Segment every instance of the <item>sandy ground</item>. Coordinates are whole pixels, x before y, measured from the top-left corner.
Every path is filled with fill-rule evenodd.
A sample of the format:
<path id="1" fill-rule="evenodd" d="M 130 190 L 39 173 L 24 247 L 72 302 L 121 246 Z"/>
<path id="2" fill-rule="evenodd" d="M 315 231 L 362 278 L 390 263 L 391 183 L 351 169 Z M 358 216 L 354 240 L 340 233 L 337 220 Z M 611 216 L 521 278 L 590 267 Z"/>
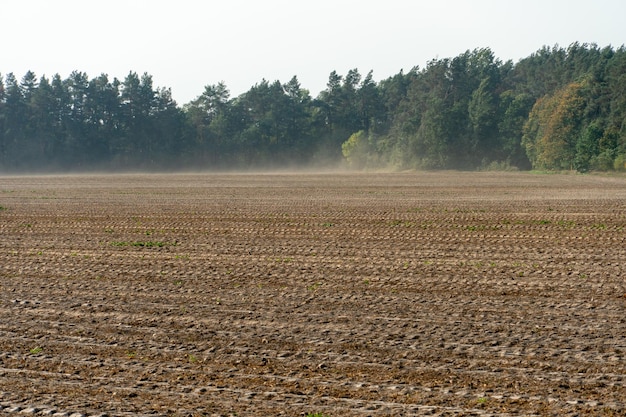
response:
<path id="1" fill-rule="evenodd" d="M 25 415 L 302 416 L 315 412 L 330 416 L 387 416 L 626 415 L 626 177 L 440 172 L 385 174 L 247 174 L 0 177 L 0 412 Z"/>

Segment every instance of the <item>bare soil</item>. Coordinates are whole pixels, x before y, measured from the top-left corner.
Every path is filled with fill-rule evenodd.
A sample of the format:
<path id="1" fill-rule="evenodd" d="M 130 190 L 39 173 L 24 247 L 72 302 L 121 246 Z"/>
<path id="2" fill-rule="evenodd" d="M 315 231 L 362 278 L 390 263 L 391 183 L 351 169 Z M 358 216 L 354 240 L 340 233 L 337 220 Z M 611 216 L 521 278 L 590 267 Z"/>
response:
<path id="1" fill-rule="evenodd" d="M 0 413 L 125 416 L 130 415 L 300 416 L 319 412 L 327 416 L 504 415 L 626 415 L 626 178 L 603 176 L 441 172 L 382 174 L 237 174 L 32 176 L 0 177 Z"/>

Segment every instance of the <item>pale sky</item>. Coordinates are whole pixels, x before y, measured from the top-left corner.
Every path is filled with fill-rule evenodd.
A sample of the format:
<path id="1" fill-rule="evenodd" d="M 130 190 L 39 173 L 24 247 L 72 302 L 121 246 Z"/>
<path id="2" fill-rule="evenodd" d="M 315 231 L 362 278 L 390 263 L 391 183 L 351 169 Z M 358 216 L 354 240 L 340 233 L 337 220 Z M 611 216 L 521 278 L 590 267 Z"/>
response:
<path id="1" fill-rule="evenodd" d="M 0 0 L 0 74 L 13 72 L 19 81 L 27 70 L 50 77 L 57 72 L 65 79 L 73 70 L 85 71 L 91 79 L 103 73 L 121 80 L 131 71 L 152 74 L 155 87 L 169 87 L 180 106 L 202 94 L 204 86 L 224 81 L 234 98 L 262 80 L 287 82 L 294 75 L 314 97 L 325 88 L 331 70 L 344 76 L 350 68 L 358 68 L 362 76 L 373 70 L 376 82 L 418 65 L 422 69 L 430 59 L 456 56 L 470 49 L 490 47 L 498 58 L 516 62 L 545 46 L 567 46 L 576 41 L 616 47 L 626 44 L 626 0 L 427 0 L 313 0 L 309 1 L 285 0 L 178 0 L 174 1 L 156 0 Z"/>

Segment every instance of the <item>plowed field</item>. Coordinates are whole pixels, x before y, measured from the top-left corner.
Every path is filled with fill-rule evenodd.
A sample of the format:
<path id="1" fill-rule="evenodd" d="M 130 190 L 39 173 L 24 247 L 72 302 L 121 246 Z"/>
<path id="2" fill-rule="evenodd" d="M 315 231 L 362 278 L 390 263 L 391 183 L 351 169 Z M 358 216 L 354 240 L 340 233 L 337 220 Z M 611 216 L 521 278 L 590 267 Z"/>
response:
<path id="1" fill-rule="evenodd" d="M 0 177 L 0 413 L 125 416 L 129 415 L 302 416 L 319 412 L 327 416 L 504 415 L 626 415 L 626 177 L 441 172 L 384 174 L 334 174 L 36 176 Z"/>

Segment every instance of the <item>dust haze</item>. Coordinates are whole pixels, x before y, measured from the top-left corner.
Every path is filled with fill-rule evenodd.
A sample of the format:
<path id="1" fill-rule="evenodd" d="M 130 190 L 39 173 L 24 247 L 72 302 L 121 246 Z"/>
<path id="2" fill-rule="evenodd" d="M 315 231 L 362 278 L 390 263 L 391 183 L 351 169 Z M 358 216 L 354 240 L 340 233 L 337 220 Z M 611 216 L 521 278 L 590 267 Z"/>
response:
<path id="1" fill-rule="evenodd" d="M 309 162 L 282 160 L 278 162 L 269 161 L 265 159 L 261 162 L 243 163 L 229 162 L 208 165 L 194 158 L 185 159 L 177 158 L 171 161 L 160 162 L 153 165 L 149 163 L 131 164 L 121 164 L 116 162 L 93 164 L 73 164 L 69 167 L 59 164 L 52 164 L 44 160 L 9 169 L 0 169 L 0 176 L 39 176 L 52 175 L 56 176 L 71 175 L 154 174 L 206 174 L 213 173 L 236 174 L 251 174 L 255 173 L 264 174 L 293 174 L 347 172 L 355 172 L 342 157 L 325 155 L 314 155 Z"/>

